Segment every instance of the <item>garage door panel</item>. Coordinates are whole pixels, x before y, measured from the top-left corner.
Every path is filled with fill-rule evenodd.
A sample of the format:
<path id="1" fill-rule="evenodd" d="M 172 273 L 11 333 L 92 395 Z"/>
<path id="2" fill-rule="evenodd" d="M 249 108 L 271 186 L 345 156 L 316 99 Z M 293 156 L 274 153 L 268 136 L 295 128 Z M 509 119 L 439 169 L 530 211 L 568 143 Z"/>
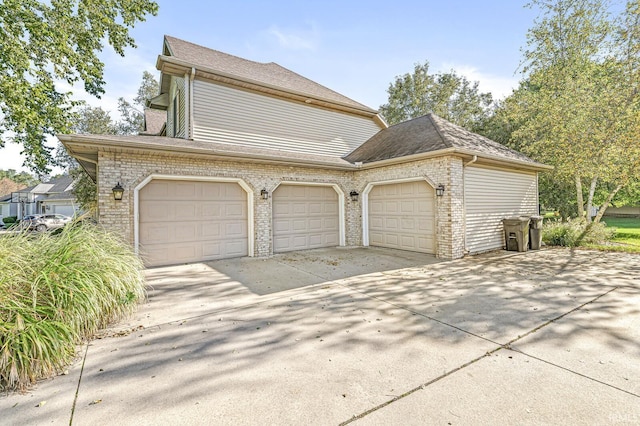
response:
<path id="1" fill-rule="evenodd" d="M 400 205 L 400 211 L 402 214 L 411 215 L 418 213 L 419 209 L 419 206 L 415 205 L 418 204 L 413 200 L 409 200 L 405 201 L 402 201 Z"/>
<path id="2" fill-rule="evenodd" d="M 246 192 L 236 183 L 220 182 L 154 180 L 140 190 L 139 199 L 140 224 L 139 233 L 140 247 L 147 266 L 153 266 L 202 261 L 246 255 L 248 250 L 248 211 L 246 205 Z"/>
<path id="3" fill-rule="evenodd" d="M 319 231 L 323 229 L 323 222 L 322 218 L 309 218 L 308 221 L 305 221 L 308 226 L 308 230 L 311 231 Z"/>
<path id="4" fill-rule="evenodd" d="M 306 203 L 297 202 L 292 204 L 290 209 L 293 215 L 306 215 L 308 210 L 308 205 L 307 207 Z"/>
<path id="5" fill-rule="evenodd" d="M 208 222 L 202 224 L 202 235 L 205 239 L 218 238 L 222 236 L 221 231 L 221 224 L 218 222 Z"/>
<path id="6" fill-rule="evenodd" d="M 369 245 L 380 246 L 420 252 L 435 253 L 435 235 L 434 194 L 432 189 L 425 181 L 418 181 L 394 184 L 386 184 L 375 186 L 369 194 Z"/>
<path id="7" fill-rule="evenodd" d="M 308 208 L 308 214 L 313 214 L 320 215 L 324 212 L 322 203 L 314 202 L 310 202 L 307 204 Z"/>
<path id="8" fill-rule="evenodd" d="M 228 218 L 233 217 L 246 217 L 245 205 L 241 203 L 226 203 L 224 207 L 225 212 L 225 216 Z"/>
<path id="9" fill-rule="evenodd" d="M 208 242 L 210 243 L 206 243 L 202 244 L 202 253 L 203 257 L 208 258 L 215 258 L 221 256 L 222 251 L 220 242 Z"/>
<path id="10" fill-rule="evenodd" d="M 174 213 L 172 219 L 188 221 L 190 220 L 194 220 L 198 218 L 197 206 L 193 204 L 176 204 L 173 208 Z"/>
<path id="11" fill-rule="evenodd" d="M 172 229 L 169 225 L 163 224 L 140 224 L 140 231 L 141 239 L 151 242 L 163 242 L 167 238 L 167 234 L 172 233 Z"/>
<path id="12" fill-rule="evenodd" d="M 246 237 L 246 227 L 244 226 L 240 223 L 234 222 L 230 222 L 232 223 L 226 223 L 225 226 L 225 236 L 228 237 Z"/>
<path id="13" fill-rule="evenodd" d="M 193 241 L 197 240 L 199 232 L 201 228 L 197 223 L 186 223 L 182 222 L 184 223 L 172 224 L 175 226 L 172 230 L 167 232 L 167 236 L 174 241 Z M 171 238 L 171 234 L 173 234 L 173 238 Z"/>
<path id="14" fill-rule="evenodd" d="M 284 252 L 288 251 L 333 246 L 338 245 L 339 237 L 338 214 L 338 196 L 334 189 L 330 187 L 303 185 L 285 185 L 278 186 L 273 195 L 273 226 L 274 252 Z"/>

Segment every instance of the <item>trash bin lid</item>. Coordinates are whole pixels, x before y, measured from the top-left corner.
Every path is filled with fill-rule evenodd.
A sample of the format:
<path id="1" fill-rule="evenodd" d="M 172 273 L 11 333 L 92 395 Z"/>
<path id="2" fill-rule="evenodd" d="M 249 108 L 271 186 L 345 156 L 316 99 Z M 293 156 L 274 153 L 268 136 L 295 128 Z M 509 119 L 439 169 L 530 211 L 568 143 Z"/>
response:
<path id="1" fill-rule="evenodd" d="M 519 225 L 524 221 L 519 217 L 511 217 L 507 218 L 503 218 L 502 220 L 503 224 L 508 225 Z M 528 221 L 528 217 L 526 220 Z"/>

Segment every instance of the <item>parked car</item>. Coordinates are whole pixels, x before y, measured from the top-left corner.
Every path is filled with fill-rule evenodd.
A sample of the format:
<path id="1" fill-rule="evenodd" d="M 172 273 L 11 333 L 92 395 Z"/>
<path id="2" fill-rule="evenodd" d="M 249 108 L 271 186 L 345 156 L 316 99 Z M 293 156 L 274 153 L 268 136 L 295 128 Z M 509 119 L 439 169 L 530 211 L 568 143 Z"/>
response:
<path id="1" fill-rule="evenodd" d="M 31 230 L 35 230 L 40 232 L 62 228 L 68 223 L 72 221 L 71 217 L 59 214 L 45 214 L 43 215 L 31 215 L 24 218 L 22 222 L 23 226 Z"/>

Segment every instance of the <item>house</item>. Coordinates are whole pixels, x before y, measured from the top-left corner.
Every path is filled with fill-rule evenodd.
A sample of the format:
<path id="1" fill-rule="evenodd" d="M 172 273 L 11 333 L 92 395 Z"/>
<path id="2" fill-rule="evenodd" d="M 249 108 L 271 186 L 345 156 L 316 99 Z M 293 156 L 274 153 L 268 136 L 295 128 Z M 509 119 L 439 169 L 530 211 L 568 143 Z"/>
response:
<path id="1" fill-rule="evenodd" d="M 612 206 L 608 207 L 604 215 L 606 217 L 616 217 L 625 218 L 623 217 L 632 218 L 640 218 L 640 204 L 636 204 L 634 205 L 630 205 L 618 207 Z"/>
<path id="2" fill-rule="evenodd" d="M 22 189 L 0 197 L 0 221 L 3 217 L 12 216 L 17 216 L 18 220 L 28 215 L 37 214 L 55 213 L 69 216 L 73 216 L 79 212 L 80 208 L 72 192 L 73 186 L 73 180 L 68 174 L 36 185 Z"/>
<path id="3" fill-rule="evenodd" d="M 467 131 L 432 114 L 389 127 L 374 110 L 273 63 L 257 63 L 165 35 L 162 54 L 158 57 L 157 68 L 161 71 L 159 95 L 150 101 L 149 107 L 163 112 L 164 123 L 157 123 L 157 111 L 147 117 L 147 130 L 139 136 L 59 135 L 61 141 L 98 185 L 98 216 L 100 223 L 122 234 L 144 258 L 148 267 L 241 256 L 266 256 L 287 251 L 336 246 L 379 246 L 421 252 L 448 259 L 504 247 L 501 218 L 538 212 L 537 173 L 549 168 L 486 138 Z M 119 185 L 125 189 L 121 200 L 116 200 L 112 190 Z"/>

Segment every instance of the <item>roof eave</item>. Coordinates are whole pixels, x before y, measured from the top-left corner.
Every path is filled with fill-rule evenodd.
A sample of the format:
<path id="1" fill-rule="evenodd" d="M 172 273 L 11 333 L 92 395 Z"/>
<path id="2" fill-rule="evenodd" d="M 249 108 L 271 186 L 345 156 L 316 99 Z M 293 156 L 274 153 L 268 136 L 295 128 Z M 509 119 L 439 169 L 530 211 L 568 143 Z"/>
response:
<path id="1" fill-rule="evenodd" d="M 73 157 L 74 153 L 73 145 L 80 145 L 86 148 L 94 148 L 97 154 L 98 148 L 123 149 L 128 149 L 142 152 L 165 153 L 173 153 L 188 154 L 199 157 L 204 157 L 212 159 L 223 159 L 227 160 L 231 159 L 236 161 L 291 165 L 347 171 L 356 169 L 356 166 L 345 161 L 340 164 L 329 161 L 324 162 L 317 159 L 285 158 L 280 154 L 268 154 L 233 151 L 215 150 L 193 147 L 185 147 L 166 145 L 151 145 L 134 141 L 101 139 L 99 143 L 91 139 L 83 138 L 82 135 L 58 135 L 58 137 L 68 150 Z"/>
<path id="2" fill-rule="evenodd" d="M 242 78 L 236 75 L 215 70 L 211 68 L 199 66 L 197 67 L 193 64 L 175 57 L 159 55 L 157 60 L 156 67 L 163 75 L 184 76 L 185 73 L 190 73 L 192 68 L 196 69 L 196 76 L 240 87 L 292 99 L 310 104 L 366 116 L 372 118 L 376 118 L 381 126 L 385 126 L 384 120 L 382 120 L 377 111 L 369 108 L 360 108 L 344 103 L 317 97 L 306 93 L 293 90 L 288 90 L 278 86 L 272 85 L 247 78 Z M 161 93 L 168 91 L 168 84 L 161 76 Z"/>
<path id="3" fill-rule="evenodd" d="M 375 161 L 363 164 L 358 168 L 363 169 L 379 168 L 379 167 L 406 163 L 425 159 L 450 155 L 460 155 L 470 158 L 477 157 L 479 163 L 482 164 L 506 165 L 512 168 L 534 171 L 545 171 L 552 170 L 554 167 L 539 163 L 505 158 L 471 150 L 467 150 L 458 148 L 447 148 L 438 150 L 410 155 L 388 159 Z"/>

